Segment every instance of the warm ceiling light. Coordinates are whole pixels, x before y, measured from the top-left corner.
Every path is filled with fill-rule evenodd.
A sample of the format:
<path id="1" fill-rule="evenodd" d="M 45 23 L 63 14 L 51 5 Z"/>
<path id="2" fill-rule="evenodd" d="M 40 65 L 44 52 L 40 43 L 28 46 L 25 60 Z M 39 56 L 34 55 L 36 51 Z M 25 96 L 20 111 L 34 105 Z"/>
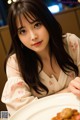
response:
<path id="1" fill-rule="evenodd" d="M 16 2 L 18 0 L 13 0 L 11 1 Z"/>
<path id="2" fill-rule="evenodd" d="M 13 2 L 16 2 L 18 0 L 8 0 L 7 3 L 10 4 Z"/>
<path id="3" fill-rule="evenodd" d="M 7 3 L 10 4 L 13 2 L 10 0 L 8 0 Z"/>
<path id="4" fill-rule="evenodd" d="M 80 2 L 80 0 L 77 1 Z"/>

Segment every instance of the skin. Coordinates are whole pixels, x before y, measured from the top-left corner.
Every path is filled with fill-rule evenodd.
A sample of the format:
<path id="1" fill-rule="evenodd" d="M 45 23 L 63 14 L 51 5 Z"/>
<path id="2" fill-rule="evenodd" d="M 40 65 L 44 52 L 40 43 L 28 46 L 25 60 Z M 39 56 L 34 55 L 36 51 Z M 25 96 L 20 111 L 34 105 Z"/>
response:
<path id="1" fill-rule="evenodd" d="M 67 87 L 68 91 L 70 91 L 77 96 L 80 96 L 80 77 L 76 77 L 75 79 L 70 82 L 68 88 Z"/>
<path id="2" fill-rule="evenodd" d="M 53 67 L 54 65 L 55 70 L 52 69 L 50 64 L 49 49 L 49 44 L 48 46 L 49 40 L 49 34 L 47 30 L 43 24 L 41 22 L 37 21 L 33 22 L 33 21 L 29 19 L 30 22 L 27 21 L 23 15 L 21 17 L 23 27 L 22 28 L 19 20 L 17 17 L 16 21 L 18 32 L 18 36 L 20 40 L 25 46 L 34 51 L 42 58 L 43 64 L 44 65 L 43 69 L 48 75 L 53 74 L 54 74 L 57 79 L 58 79 L 61 70 L 54 57 L 53 56 L 52 63 Z M 70 82 L 68 87 L 64 89 L 57 93 L 71 92 L 77 96 L 80 96 L 80 77 L 77 77 Z"/>
<path id="3" fill-rule="evenodd" d="M 49 40 L 49 34 L 47 30 L 42 23 L 38 21 L 34 21 L 34 23 L 33 21 L 29 19 L 30 22 L 33 22 L 31 23 L 29 23 L 25 18 L 24 16 L 21 16 L 23 27 L 22 29 L 21 26 L 19 19 L 17 17 L 17 22 L 18 34 L 19 38 L 24 45 L 28 48 L 34 51 L 41 56 L 42 55 L 45 53 L 46 54 L 49 50 L 48 44 Z"/>

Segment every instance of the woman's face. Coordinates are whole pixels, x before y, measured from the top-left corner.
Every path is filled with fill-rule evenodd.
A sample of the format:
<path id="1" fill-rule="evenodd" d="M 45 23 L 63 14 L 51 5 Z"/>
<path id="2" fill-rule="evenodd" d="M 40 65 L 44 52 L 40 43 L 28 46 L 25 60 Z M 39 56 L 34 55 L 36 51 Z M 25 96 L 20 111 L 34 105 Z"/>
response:
<path id="1" fill-rule="evenodd" d="M 36 21 L 36 20 L 32 22 L 33 21 L 29 19 L 30 23 L 28 22 L 24 16 L 21 16 L 22 24 L 21 26 L 19 18 L 17 18 L 16 24 L 17 22 L 18 36 L 21 42 L 28 48 L 36 52 L 37 53 L 41 53 L 48 48 L 49 38 L 49 34 L 47 30 L 44 26 L 40 21 Z"/>

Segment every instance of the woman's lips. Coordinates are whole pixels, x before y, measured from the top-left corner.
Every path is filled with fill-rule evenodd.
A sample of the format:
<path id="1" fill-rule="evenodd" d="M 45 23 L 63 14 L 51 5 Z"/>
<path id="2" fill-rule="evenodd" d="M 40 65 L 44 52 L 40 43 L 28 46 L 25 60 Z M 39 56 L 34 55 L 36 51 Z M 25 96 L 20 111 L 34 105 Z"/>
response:
<path id="1" fill-rule="evenodd" d="M 35 43 L 31 46 L 40 46 L 42 42 L 43 41 L 40 41 Z"/>

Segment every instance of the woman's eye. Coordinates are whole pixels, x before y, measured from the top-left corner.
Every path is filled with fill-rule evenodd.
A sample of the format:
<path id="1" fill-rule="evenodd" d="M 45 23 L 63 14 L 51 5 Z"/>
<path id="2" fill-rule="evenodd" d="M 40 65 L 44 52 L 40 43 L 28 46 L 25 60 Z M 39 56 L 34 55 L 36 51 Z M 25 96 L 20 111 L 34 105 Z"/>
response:
<path id="1" fill-rule="evenodd" d="M 42 24 L 40 22 L 38 23 L 37 23 L 33 26 L 36 28 L 40 28 Z"/>
<path id="2" fill-rule="evenodd" d="M 23 30 L 19 30 L 18 33 L 22 35 L 25 35 L 26 34 L 26 30 L 22 29 Z"/>

